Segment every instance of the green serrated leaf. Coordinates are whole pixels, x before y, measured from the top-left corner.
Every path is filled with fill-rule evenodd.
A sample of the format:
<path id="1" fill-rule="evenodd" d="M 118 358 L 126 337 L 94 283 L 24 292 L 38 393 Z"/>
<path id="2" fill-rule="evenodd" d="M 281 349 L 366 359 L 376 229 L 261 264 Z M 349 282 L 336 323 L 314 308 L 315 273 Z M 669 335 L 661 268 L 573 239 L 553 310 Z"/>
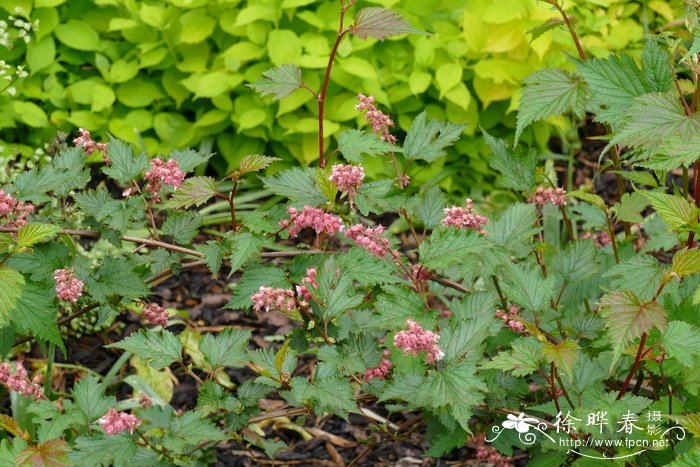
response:
<path id="1" fill-rule="evenodd" d="M 640 223 L 644 221 L 641 213 L 649 204 L 649 202 L 645 196 L 640 192 L 636 191 L 632 193 L 625 193 L 619 202 L 614 207 L 616 217 L 623 222 Z"/>
<path id="2" fill-rule="evenodd" d="M 467 256 L 476 253 L 481 253 L 490 247 L 488 242 L 483 235 L 475 231 L 453 228 L 433 230 L 430 236 L 421 243 L 418 250 L 421 263 L 426 267 L 438 270 L 444 270 L 455 264 L 462 263 Z"/>
<path id="3" fill-rule="evenodd" d="M 0 327 L 4 327 L 10 324 L 10 313 L 15 307 L 21 295 L 25 280 L 22 274 L 17 271 L 6 266 L 0 266 Z"/>
<path id="4" fill-rule="evenodd" d="M 210 333 L 205 334 L 199 344 L 199 349 L 204 355 L 207 361 L 214 367 L 224 366 L 229 367 L 243 367 L 247 359 L 247 355 L 246 350 L 248 343 L 252 336 L 250 331 L 235 329 L 227 329 L 220 332 L 215 335 Z"/>
<path id="5" fill-rule="evenodd" d="M 183 212 L 171 212 L 163 224 L 161 228 L 163 234 L 172 237 L 175 243 L 189 244 L 196 235 L 202 222 L 202 218 L 197 212 L 191 211 L 185 211 Z"/>
<path id="6" fill-rule="evenodd" d="M 302 79 L 302 71 L 297 65 L 289 64 L 283 64 L 267 71 L 263 73 L 262 77 L 252 83 L 247 85 L 263 96 L 273 94 L 273 99 L 278 100 L 288 96 L 296 90 L 301 88 L 303 84 Z"/>
<path id="7" fill-rule="evenodd" d="M 694 367 L 700 355 L 700 328 L 682 321 L 670 321 L 667 325 L 663 337 L 662 345 L 667 355 L 678 360 L 683 365 L 690 368 Z"/>
<path id="8" fill-rule="evenodd" d="M 352 129 L 343 132 L 338 135 L 338 149 L 345 159 L 351 162 L 359 163 L 363 163 L 363 155 L 367 155 L 373 157 L 389 152 L 402 152 L 401 148 L 382 140 L 377 134 L 359 130 Z"/>
<path id="9" fill-rule="evenodd" d="M 107 152 L 110 160 L 110 164 L 102 168 L 103 173 L 124 184 L 129 184 L 135 180 L 143 172 L 149 167 L 149 159 L 144 153 L 134 156 L 132 145 L 111 137 Z"/>
<path id="10" fill-rule="evenodd" d="M 677 277 L 681 278 L 700 272 L 700 250 L 694 249 L 689 249 L 686 247 L 676 252 L 673 257 L 671 272 Z"/>
<path id="11" fill-rule="evenodd" d="M 550 276 L 543 278 L 538 268 L 517 264 L 510 264 L 506 269 L 502 289 L 506 297 L 522 307 L 534 313 L 541 312 L 550 307 L 550 301 L 553 297 L 555 283 L 554 278 Z"/>
<path id="12" fill-rule="evenodd" d="M 275 194 L 287 197 L 302 204 L 317 205 L 325 203 L 327 199 L 316 183 L 315 169 L 309 168 L 294 168 L 269 177 L 261 177 L 265 187 L 269 189 Z"/>
<path id="13" fill-rule="evenodd" d="M 485 369 L 493 369 L 511 372 L 515 377 L 523 377 L 531 374 L 537 371 L 544 362 L 544 355 L 542 351 L 542 343 L 533 337 L 522 337 L 512 342 L 510 351 L 503 351 L 481 366 Z"/>
<path id="14" fill-rule="evenodd" d="M 206 202 L 217 194 L 216 182 L 213 178 L 204 176 L 197 176 L 186 179 L 178 189 L 174 191 L 166 203 L 166 206 L 170 208 L 187 208 L 193 206 L 199 206 Z"/>
<path id="15" fill-rule="evenodd" d="M 444 149 L 454 143 L 461 135 L 466 125 L 461 125 L 433 120 L 428 120 L 426 112 L 423 112 L 416 117 L 408 131 L 404 142 L 403 151 L 405 157 L 409 160 L 415 160 L 419 159 L 431 162 L 445 155 Z"/>
<path id="16" fill-rule="evenodd" d="M 260 171 L 266 168 L 274 162 L 282 159 L 276 157 L 272 157 L 258 154 L 254 154 L 252 155 L 247 155 L 242 158 L 239 164 L 239 173 L 242 175 L 249 173 L 256 172 Z"/>
<path id="17" fill-rule="evenodd" d="M 20 228 L 17 234 L 17 248 L 30 247 L 38 243 L 44 242 L 55 236 L 61 229 L 59 226 L 49 224 L 37 223 L 28 223 Z"/>
<path id="18" fill-rule="evenodd" d="M 532 189 L 535 184 L 535 171 L 537 164 L 537 153 L 533 150 L 530 151 L 524 150 L 515 151 L 508 146 L 505 141 L 494 137 L 482 129 L 484 140 L 491 149 L 492 153 L 488 160 L 489 166 L 500 173 L 499 182 L 503 187 L 514 190 L 524 191 Z"/>
<path id="19" fill-rule="evenodd" d="M 231 272 L 229 276 L 237 271 L 243 266 L 258 258 L 263 244 L 263 240 L 257 236 L 247 232 L 243 232 L 236 235 L 231 238 L 231 253 L 229 257 L 231 264 Z"/>
<path id="20" fill-rule="evenodd" d="M 65 348 L 59 332 L 56 318 L 56 308 L 54 304 L 55 295 L 53 289 L 49 289 L 43 285 L 31 282 L 26 282 L 21 290 L 21 294 L 15 305 L 14 310 L 11 314 L 11 318 L 17 327 L 19 331 L 33 335 L 40 339 L 46 340 L 55 344 L 65 353 Z"/>
<path id="21" fill-rule="evenodd" d="M 698 211 L 693 204 L 683 197 L 657 192 L 644 192 L 644 194 L 649 200 L 652 206 L 668 226 L 672 230 L 679 232 L 687 229 L 692 225 L 697 224 Z"/>
<path id="22" fill-rule="evenodd" d="M 141 330 L 131 334 L 121 341 L 107 346 L 111 348 L 119 348 L 130 352 L 148 361 L 153 368 L 158 369 L 166 367 L 177 361 L 181 360 L 182 356 L 182 344 L 179 338 L 171 332 L 163 329 L 159 330 L 151 329 L 145 330 Z"/>
<path id="23" fill-rule="evenodd" d="M 586 90 L 581 79 L 573 76 L 564 70 L 556 69 L 543 69 L 537 71 L 524 80 L 525 86 L 523 90 L 518 110 L 515 143 L 517 143 L 524 128 L 536 121 L 555 115 L 562 115 L 571 111 L 579 118 L 583 116 L 587 95 Z"/>
<path id="24" fill-rule="evenodd" d="M 73 393 L 75 405 L 80 409 L 88 423 L 92 423 L 102 416 L 112 407 L 116 404 L 116 398 L 113 396 L 105 397 L 103 393 L 103 387 L 94 375 L 86 375 L 77 382 L 73 389 Z"/>
<path id="25" fill-rule="evenodd" d="M 204 254 L 203 259 L 206 263 L 208 268 L 213 274 L 217 275 L 221 267 L 224 258 L 229 250 L 228 246 L 221 242 L 209 240 L 205 244 L 196 246 L 197 250 Z"/>

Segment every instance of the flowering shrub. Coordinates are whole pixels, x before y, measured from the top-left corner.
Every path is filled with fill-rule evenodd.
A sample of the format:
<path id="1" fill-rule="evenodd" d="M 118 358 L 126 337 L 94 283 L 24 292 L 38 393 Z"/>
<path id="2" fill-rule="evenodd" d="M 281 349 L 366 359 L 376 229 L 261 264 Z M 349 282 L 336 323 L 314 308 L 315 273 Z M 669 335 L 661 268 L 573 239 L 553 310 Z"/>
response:
<path id="1" fill-rule="evenodd" d="M 685 95 L 666 51 L 653 40 L 647 44 L 640 69 L 628 56 L 589 60 L 563 7 L 551 0 L 581 53 L 574 74 L 554 69 L 539 71 L 525 82 L 516 132 L 549 115 L 593 115 L 611 131 L 604 153 L 619 191 L 605 199 L 586 186 L 562 186 L 552 166 L 538 167 L 537 154 L 486 134 L 500 181 L 519 201 L 494 214 L 485 203 L 466 200 L 466 207 L 453 206 L 438 187 L 414 186 L 405 171 L 413 161 L 433 162 L 462 135 L 465 126 L 417 117 L 402 141 L 389 133 L 391 119 L 363 94 L 358 109 L 375 122 L 370 131 L 351 130 L 327 151 L 322 118 L 333 55 L 318 93 L 304 82 L 299 67 L 281 64 L 250 85 L 259 92 L 281 99 L 295 92 L 311 92 L 319 102 L 318 167 L 282 171 L 261 177 L 264 186 L 287 203 L 243 217 L 236 210 L 238 184 L 276 162 L 276 158 L 250 154 L 222 181 L 193 173 L 210 155 L 185 149 L 152 160 L 118 139 L 96 144 L 83 132 L 47 164 L 20 175 L 2 190 L 0 289 L 0 382 L 10 391 L 14 420 L 2 418 L 8 437 L 0 443 L 0 457 L 17 462 L 81 465 L 193 465 L 213 463 L 213 447 L 232 442 L 257 456 L 274 456 L 287 447 L 263 422 L 302 415 L 370 418 L 380 440 L 399 440 L 419 429 L 428 440 L 426 455 L 439 456 L 468 446 L 478 460 L 504 466 L 525 455 L 544 465 L 565 465 L 579 458 L 628 458 L 649 466 L 677 458 L 677 465 L 696 465 L 700 454 L 693 437 L 700 436 L 697 409 L 700 351 L 700 254 L 694 239 L 700 231 L 700 151 L 693 150 L 700 135 L 696 93 Z M 233 295 L 224 308 L 256 314 L 284 313 L 297 327 L 264 349 L 247 329 L 208 330 L 195 340 L 192 327 L 151 298 L 151 286 L 181 272 L 205 265 L 217 277 L 223 268 L 232 271 Z M 53 388 L 54 349 L 67 353 L 59 327 L 87 313 L 111 319 L 129 310 L 140 314 L 147 325 L 106 346 L 121 355 L 107 374 L 85 373 L 65 391 Z M 346 35 L 379 39 L 416 31 L 396 13 L 386 8 L 361 8 L 350 26 L 342 22 L 334 51 Z M 230 206 L 230 225 L 221 237 L 203 241 L 195 209 L 218 198 Z M 191 382 L 198 390 L 197 402 L 177 412 L 153 385 L 162 374 Z M 34 340 L 45 345 L 45 365 L 24 366 L 17 347 Z M 362 164 L 374 157 L 396 171 L 391 179 L 365 180 Z M 687 51 L 680 62 L 700 77 L 694 57 L 700 45 L 679 40 L 673 49 Z M 636 450 L 637 444 L 596 444 L 603 436 L 613 441 L 667 442 L 664 449 Z M 85 165 L 90 148 L 107 153 L 96 174 Z M 533 445 L 529 433 L 549 429 L 550 444 Z M 400 426 L 389 420 L 412 412 L 421 414 Z M 380 406 L 387 416 L 369 415 L 368 405 Z M 268 410 L 259 401 L 276 399 L 278 410 Z M 239 385 L 231 382 L 231 371 L 245 376 Z M 343 20 L 354 1 L 341 2 Z M 667 175 L 679 167 L 679 185 Z M 650 414 L 643 430 L 642 413 Z"/>

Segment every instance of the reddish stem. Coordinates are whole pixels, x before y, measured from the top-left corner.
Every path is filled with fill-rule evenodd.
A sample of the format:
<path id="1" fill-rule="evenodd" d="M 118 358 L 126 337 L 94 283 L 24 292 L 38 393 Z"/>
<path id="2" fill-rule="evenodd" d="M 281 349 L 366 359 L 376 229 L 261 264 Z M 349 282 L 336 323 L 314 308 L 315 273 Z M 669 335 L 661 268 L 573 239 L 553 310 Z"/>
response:
<path id="1" fill-rule="evenodd" d="M 326 164 L 324 157 L 325 152 L 324 147 L 324 113 L 325 101 L 332 68 L 337 50 L 344 36 L 348 31 L 344 27 L 345 14 L 349 5 L 345 5 L 341 3 L 341 11 L 339 28 L 337 37 L 331 51 L 325 73 L 321 91 L 318 97 L 318 120 L 319 142 L 319 164 L 321 168 L 324 168 Z"/>
<path id="2" fill-rule="evenodd" d="M 620 400 L 626 392 L 632 378 L 640 364 L 644 349 L 647 337 L 647 333 L 646 332 L 642 334 L 640 343 L 635 360 L 615 400 Z"/>

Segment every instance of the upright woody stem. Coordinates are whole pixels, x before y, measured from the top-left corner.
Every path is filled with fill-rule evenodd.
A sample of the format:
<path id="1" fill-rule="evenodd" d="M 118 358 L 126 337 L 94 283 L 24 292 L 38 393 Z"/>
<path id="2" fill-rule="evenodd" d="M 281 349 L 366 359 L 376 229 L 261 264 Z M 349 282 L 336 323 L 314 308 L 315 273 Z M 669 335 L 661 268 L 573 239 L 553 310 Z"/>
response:
<path id="1" fill-rule="evenodd" d="M 348 29 L 344 29 L 344 22 L 347 9 L 355 2 L 350 2 L 346 4 L 341 0 L 341 8 L 338 34 L 331 50 L 328 63 L 326 69 L 322 86 L 321 91 L 318 97 L 318 122 L 319 144 L 319 164 L 322 169 L 326 166 L 324 141 L 324 115 L 325 101 L 333 64 L 339 46 Z"/>

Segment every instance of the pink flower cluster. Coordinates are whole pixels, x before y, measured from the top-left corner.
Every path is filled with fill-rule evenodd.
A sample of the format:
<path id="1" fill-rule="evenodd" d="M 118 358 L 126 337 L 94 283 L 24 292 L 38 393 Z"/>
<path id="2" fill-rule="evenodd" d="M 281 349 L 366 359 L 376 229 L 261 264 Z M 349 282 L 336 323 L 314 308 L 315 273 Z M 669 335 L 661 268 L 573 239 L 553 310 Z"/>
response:
<path id="1" fill-rule="evenodd" d="M 261 286 L 258 292 L 252 295 L 251 299 L 253 302 L 253 309 L 258 312 L 263 310 L 267 312 L 271 310 L 282 311 L 292 311 L 296 306 L 293 290 Z"/>
<path id="2" fill-rule="evenodd" d="M 476 450 L 475 457 L 488 465 L 496 467 L 510 467 L 514 464 L 510 462 L 512 458 L 501 455 L 494 447 L 486 444 L 484 433 L 476 436 L 472 436 L 469 440 L 469 442 L 476 445 Z"/>
<path id="3" fill-rule="evenodd" d="M 59 269 L 54 272 L 54 277 L 56 284 L 55 289 L 58 299 L 64 301 L 76 302 L 82 294 L 84 283 L 80 280 L 76 278 L 73 271 L 69 269 Z"/>
<path id="4" fill-rule="evenodd" d="M 521 334 L 525 334 L 527 332 L 525 327 L 523 323 L 519 320 L 518 312 L 518 308 L 514 305 L 512 305 L 507 313 L 499 309 L 496 311 L 495 316 L 503 320 L 508 326 L 512 330 Z"/>
<path id="5" fill-rule="evenodd" d="M 129 431 L 131 433 L 140 425 L 141 421 L 136 416 L 123 412 L 118 412 L 111 407 L 106 414 L 97 421 L 107 435 L 112 436 L 125 431 Z"/>
<path id="6" fill-rule="evenodd" d="M 6 218 L 6 222 L 3 225 L 7 227 L 21 227 L 27 223 L 26 219 L 29 214 L 33 212 L 35 208 L 32 204 L 23 202 L 18 200 L 1 189 L 0 190 L 0 217 Z"/>
<path id="7" fill-rule="evenodd" d="M 81 128 L 77 131 L 79 132 L 79 136 L 73 139 L 73 143 L 78 147 L 82 147 L 87 155 L 91 155 L 95 150 L 101 150 L 104 154 L 103 156 L 105 163 L 110 163 L 110 161 L 106 154 L 107 150 L 107 143 L 97 143 L 92 140 L 90 132 L 85 129 Z"/>
<path id="8" fill-rule="evenodd" d="M 344 233 L 346 237 L 351 239 L 360 247 L 368 251 L 373 255 L 379 257 L 383 257 L 391 251 L 389 239 L 380 236 L 384 232 L 384 228 L 381 224 L 374 228 L 366 227 L 361 224 L 357 224 L 345 229 Z"/>
<path id="9" fill-rule="evenodd" d="M 393 127 L 394 123 L 392 119 L 381 111 L 374 105 L 375 99 L 373 96 L 366 96 L 360 93 L 356 96 L 360 103 L 355 106 L 355 108 L 360 111 L 366 111 L 365 117 L 375 133 L 378 133 L 383 140 L 394 145 L 397 141 L 396 137 L 390 134 L 389 127 Z"/>
<path id="10" fill-rule="evenodd" d="M 388 358 L 390 354 L 390 350 L 384 350 L 382 359 L 377 367 L 367 369 L 365 373 L 365 381 L 369 381 L 374 378 L 378 378 L 382 380 L 385 380 L 392 367 L 392 362 Z"/>
<path id="11" fill-rule="evenodd" d="M 156 158 L 150 160 L 151 169 L 145 173 L 144 178 L 148 183 L 145 190 L 152 194 L 155 201 L 159 200 L 160 190 L 163 183 L 176 189 L 180 186 L 186 175 L 179 167 L 177 160 L 171 159 L 166 162 L 160 159 Z"/>
<path id="12" fill-rule="evenodd" d="M 351 199 L 355 196 L 357 190 L 363 182 L 365 176 L 364 169 L 360 166 L 337 164 L 332 166 L 329 180 L 333 182 L 341 192 L 347 193 Z"/>
<path id="13" fill-rule="evenodd" d="M 46 399 L 41 386 L 42 376 L 39 372 L 31 381 L 26 370 L 21 362 L 16 362 L 14 372 L 13 372 L 9 363 L 0 363 L 0 383 L 4 384 L 9 390 L 14 391 L 26 397 L 32 397 L 36 399 Z"/>
<path id="14" fill-rule="evenodd" d="M 312 298 L 311 294 L 308 289 L 306 284 L 307 284 L 315 289 L 318 289 L 318 284 L 316 280 L 316 268 L 307 268 L 306 272 L 307 276 L 302 279 L 301 284 L 296 286 L 297 297 L 298 296 L 300 300 L 307 302 Z"/>
<path id="15" fill-rule="evenodd" d="M 165 308 L 155 303 L 150 303 L 145 305 L 142 312 L 144 318 L 150 323 L 156 325 L 166 326 L 168 322 L 169 315 Z"/>
<path id="16" fill-rule="evenodd" d="M 541 207 L 547 204 L 551 204 L 561 206 L 566 206 L 566 191 L 562 188 L 546 188 L 540 185 L 535 192 L 529 197 L 529 202 Z"/>
<path id="17" fill-rule="evenodd" d="M 477 231 L 483 234 L 485 232 L 482 227 L 488 223 L 488 219 L 484 216 L 474 213 L 473 199 L 466 199 L 466 208 L 454 206 L 443 210 L 445 216 L 442 221 L 443 225 L 448 226 L 452 226 L 463 229 L 469 229 Z"/>
<path id="18" fill-rule="evenodd" d="M 431 363 L 444 359 L 444 353 L 437 344 L 440 338 L 440 336 L 430 331 L 426 331 L 414 321 L 409 319 L 406 323 L 408 329 L 396 333 L 394 337 L 394 345 L 400 348 L 408 355 L 417 356 L 421 351 L 426 351 L 426 362 Z"/>
<path id="19" fill-rule="evenodd" d="M 338 217 L 327 213 L 321 209 L 306 205 L 301 212 L 292 207 L 288 208 L 287 212 L 292 217 L 288 220 L 279 221 L 279 225 L 287 229 L 291 237 L 297 236 L 300 231 L 306 228 L 311 228 L 318 234 L 324 232 L 331 235 L 338 231 L 342 230 L 342 220 Z"/>
<path id="20" fill-rule="evenodd" d="M 586 232 L 579 236 L 583 239 L 593 238 L 593 241 L 596 247 L 601 248 L 607 245 L 611 245 L 611 239 L 609 233 L 606 231 L 598 231 L 593 233 L 589 232 Z"/>

